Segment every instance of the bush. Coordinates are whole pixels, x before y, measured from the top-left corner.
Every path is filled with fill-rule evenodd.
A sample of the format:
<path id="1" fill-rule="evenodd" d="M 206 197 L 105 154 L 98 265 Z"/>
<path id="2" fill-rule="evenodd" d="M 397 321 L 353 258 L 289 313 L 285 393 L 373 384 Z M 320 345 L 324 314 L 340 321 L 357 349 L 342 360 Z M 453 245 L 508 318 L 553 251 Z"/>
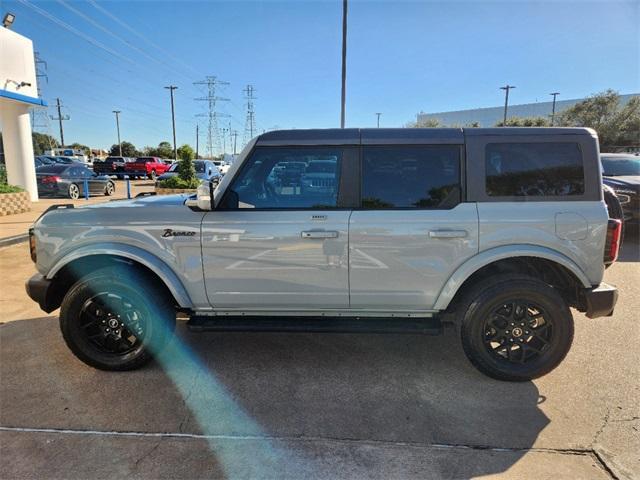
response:
<path id="1" fill-rule="evenodd" d="M 3 164 L 0 168 L 0 194 L 9 193 L 16 193 L 21 192 L 24 190 L 20 187 L 7 184 L 7 179 L 6 170 Z"/>
<path id="2" fill-rule="evenodd" d="M 197 178 L 193 178 L 189 180 L 184 180 L 179 176 L 175 176 L 158 182 L 158 186 L 161 188 L 184 189 L 195 189 L 199 186 L 200 182 Z"/>

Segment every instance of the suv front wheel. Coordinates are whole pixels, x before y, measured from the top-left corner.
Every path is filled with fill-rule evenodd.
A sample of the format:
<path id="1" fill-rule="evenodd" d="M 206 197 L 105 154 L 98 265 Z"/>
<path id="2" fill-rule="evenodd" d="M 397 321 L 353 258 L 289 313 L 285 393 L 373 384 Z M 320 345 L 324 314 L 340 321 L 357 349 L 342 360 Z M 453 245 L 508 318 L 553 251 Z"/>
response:
<path id="1" fill-rule="evenodd" d="M 553 287 L 535 278 L 518 275 L 501 275 L 483 282 L 471 289 L 462 301 L 458 315 L 461 327 L 461 337 L 464 350 L 471 363 L 484 374 L 500 380 L 513 381 L 527 381 L 549 373 L 564 359 L 570 348 L 573 338 L 573 320 L 568 305 Z"/>
<path id="2" fill-rule="evenodd" d="M 134 268 L 118 267 L 103 268 L 82 278 L 74 284 L 65 296 L 61 306 L 60 317 L 60 326 L 65 341 L 74 354 L 86 364 L 102 370 L 131 370 L 139 367 L 148 362 L 154 355 L 159 353 L 171 337 L 175 327 L 175 310 L 171 301 L 167 300 L 166 294 L 154 285 L 153 280 Z"/>

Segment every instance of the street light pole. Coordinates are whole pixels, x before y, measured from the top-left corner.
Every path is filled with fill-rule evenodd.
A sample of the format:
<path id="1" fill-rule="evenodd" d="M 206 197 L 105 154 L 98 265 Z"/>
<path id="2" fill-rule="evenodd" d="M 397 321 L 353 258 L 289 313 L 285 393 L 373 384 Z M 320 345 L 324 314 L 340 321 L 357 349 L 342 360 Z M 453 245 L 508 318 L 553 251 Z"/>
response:
<path id="1" fill-rule="evenodd" d="M 169 90 L 170 90 L 171 104 L 172 121 L 173 135 L 174 156 L 174 160 L 177 160 L 177 153 L 176 138 L 175 123 L 174 102 L 174 98 L 173 91 L 179 87 L 171 85 L 170 86 L 163 87 Z"/>
<path id="2" fill-rule="evenodd" d="M 505 102 L 504 109 L 503 126 L 506 126 L 507 118 L 508 103 L 509 93 L 510 89 L 513 89 L 517 87 L 513 86 L 507 84 L 504 87 L 500 87 L 500 89 L 505 90 Z"/>
<path id="3" fill-rule="evenodd" d="M 382 114 L 382 112 L 378 112 L 376 113 L 377 117 L 377 128 L 380 128 L 380 117 Z"/>
<path id="4" fill-rule="evenodd" d="M 119 154 L 122 158 L 122 150 L 120 134 L 119 121 L 119 115 L 121 111 L 114 110 L 113 113 L 114 113 L 116 118 L 117 134 L 119 150 Z"/>
<path id="5" fill-rule="evenodd" d="M 347 0 L 343 0 L 342 37 L 342 79 L 341 102 L 341 128 L 345 128 L 345 119 L 346 97 L 346 64 L 347 42 Z"/>
<path id="6" fill-rule="evenodd" d="M 556 97 L 561 93 L 559 92 L 554 92 L 549 94 L 554 97 L 553 98 L 552 110 L 551 119 L 551 126 L 554 126 L 555 115 L 556 101 Z"/>
<path id="7" fill-rule="evenodd" d="M 200 158 L 199 157 L 199 126 L 197 123 L 196 128 L 196 159 Z"/>

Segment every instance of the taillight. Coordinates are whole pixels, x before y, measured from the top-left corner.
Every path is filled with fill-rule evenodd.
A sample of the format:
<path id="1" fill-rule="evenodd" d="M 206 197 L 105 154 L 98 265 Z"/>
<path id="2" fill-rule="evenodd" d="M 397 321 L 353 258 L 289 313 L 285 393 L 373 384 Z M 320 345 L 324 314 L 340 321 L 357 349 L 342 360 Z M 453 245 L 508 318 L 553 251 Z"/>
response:
<path id="1" fill-rule="evenodd" d="M 604 252 L 604 264 L 610 264 L 616 261 L 618 257 L 622 227 L 622 221 L 618 219 L 609 219 L 608 221 L 606 238 Z"/>
<path id="2" fill-rule="evenodd" d="M 56 176 L 47 176 L 49 177 L 45 177 L 42 179 L 42 183 L 57 183 L 60 179 L 60 177 Z"/>
<path id="3" fill-rule="evenodd" d="M 35 239 L 34 230 L 32 226 L 28 231 L 29 237 L 29 241 L 30 255 L 33 262 L 35 263 L 37 259 L 36 248 L 36 243 Z"/>

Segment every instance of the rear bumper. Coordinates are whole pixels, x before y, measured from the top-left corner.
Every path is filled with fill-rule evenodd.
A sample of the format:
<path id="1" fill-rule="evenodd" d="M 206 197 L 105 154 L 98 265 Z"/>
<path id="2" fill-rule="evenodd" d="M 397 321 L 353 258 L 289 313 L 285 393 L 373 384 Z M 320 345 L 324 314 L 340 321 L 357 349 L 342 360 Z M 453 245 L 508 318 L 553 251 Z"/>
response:
<path id="1" fill-rule="evenodd" d="M 583 291 L 586 309 L 586 316 L 589 318 L 595 318 L 612 315 L 618 298 L 618 291 L 616 287 L 602 282 L 600 285 Z"/>
<path id="2" fill-rule="evenodd" d="M 49 313 L 59 307 L 53 300 L 54 296 L 52 294 L 53 290 L 52 285 L 53 282 L 39 273 L 32 276 L 25 284 L 26 292 L 31 299 L 38 303 L 41 309 L 46 312 Z"/>

